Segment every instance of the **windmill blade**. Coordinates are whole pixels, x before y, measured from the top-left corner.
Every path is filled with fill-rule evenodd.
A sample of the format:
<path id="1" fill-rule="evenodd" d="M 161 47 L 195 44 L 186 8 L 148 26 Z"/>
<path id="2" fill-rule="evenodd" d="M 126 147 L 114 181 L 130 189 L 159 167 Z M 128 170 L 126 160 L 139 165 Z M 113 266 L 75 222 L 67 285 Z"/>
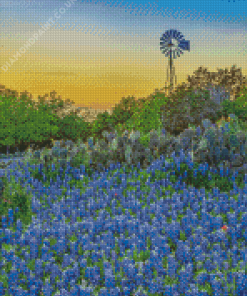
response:
<path id="1" fill-rule="evenodd" d="M 175 29 L 171 29 L 170 32 L 171 37 L 175 38 L 175 37 L 177 33 L 177 32 Z"/>
<path id="2" fill-rule="evenodd" d="M 167 43 L 169 41 L 169 37 L 166 37 L 164 36 L 159 39 L 163 41 L 163 43 Z"/>
<path id="3" fill-rule="evenodd" d="M 174 37 L 174 33 L 177 31 L 173 29 L 171 29 L 165 33 L 164 36 L 165 38 L 169 39 L 173 37 Z"/>
<path id="4" fill-rule="evenodd" d="M 171 50 L 170 48 L 165 48 L 162 53 L 164 53 L 166 56 L 170 54 Z"/>
<path id="5" fill-rule="evenodd" d="M 171 49 L 165 48 L 167 49 L 164 49 L 162 53 L 165 54 L 169 54 L 170 50 Z"/>
<path id="6" fill-rule="evenodd" d="M 160 42 L 160 44 L 162 47 L 166 47 L 168 44 L 169 43 L 165 41 L 161 41 L 163 42 Z"/>
<path id="7" fill-rule="evenodd" d="M 170 54 L 170 51 L 164 55 L 166 56 L 167 58 Z"/>
<path id="8" fill-rule="evenodd" d="M 175 29 L 171 29 L 171 33 L 174 38 L 178 38 L 176 37 L 179 36 L 180 33 L 176 30 Z"/>
<path id="9" fill-rule="evenodd" d="M 167 31 L 166 35 L 169 39 L 172 35 L 172 30 L 168 30 L 170 31 Z"/>
<path id="10" fill-rule="evenodd" d="M 168 56 L 172 57 L 170 56 L 172 56 L 172 52 L 174 51 L 170 50 L 169 49 Z"/>
<path id="11" fill-rule="evenodd" d="M 190 41 L 182 40 L 181 40 L 179 44 L 179 46 L 181 49 L 190 51 Z"/>
<path id="12" fill-rule="evenodd" d="M 177 38 L 180 34 L 177 30 L 173 30 L 173 37 L 177 39 Z"/>
<path id="13" fill-rule="evenodd" d="M 179 47 L 178 50 L 178 54 L 181 54 L 179 53 L 183 54 L 183 52 Z"/>
<path id="14" fill-rule="evenodd" d="M 178 41 L 179 40 L 183 39 L 184 36 L 178 32 L 178 35 L 177 33 L 175 37 Z"/>

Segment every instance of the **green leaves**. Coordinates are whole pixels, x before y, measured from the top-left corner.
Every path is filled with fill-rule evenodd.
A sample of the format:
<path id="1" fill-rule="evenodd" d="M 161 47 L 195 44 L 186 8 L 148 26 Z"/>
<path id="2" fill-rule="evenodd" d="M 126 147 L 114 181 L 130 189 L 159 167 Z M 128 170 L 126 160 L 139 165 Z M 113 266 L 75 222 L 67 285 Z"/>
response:
<path id="1" fill-rule="evenodd" d="M 231 101 L 227 100 L 222 103 L 224 115 L 227 116 L 230 114 L 234 114 L 241 120 L 246 121 L 247 117 L 247 91 L 245 90 L 242 95 L 235 100 L 236 101 Z"/>
<path id="2" fill-rule="evenodd" d="M 0 145 L 5 146 L 7 145 L 12 146 L 16 145 L 21 142 L 28 143 L 32 141 L 41 141 L 50 137 L 56 133 L 60 129 L 55 125 L 56 121 L 56 117 L 48 113 L 33 108 L 32 104 L 28 106 L 28 101 L 18 101 L 11 98 L 1 97 L 0 104 Z"/>
<path id="3" fill-rule="evenodd" d="M 3 194 L 3 198 L 0 201 L 0 217 L 4 216 L 7 217 L 8 215 L 8 209 L 12 209 L 14 213 L 14 224 L 19 218 L 26 225 L 30 223 L 32 219 L 31 203 L 32 197 L 31 193 L 27 194 L 26 189 L 22 187 L 19 183 L 17 185 L 15 179 L 12 175 L 11 177 L 11 182 L 7 182 L 6 185 L 5 190 Z M 16 214 L 16 209 L 18 206 L 19 210 Z M 14 184 L 14 188 L 13 188 L 11 184 Z"/>
<path id="4" fill-rule="evenodd" d="M 101 114 L 99 114 L 97 115 L 97 119 L 93 122 L 91 128 L 91 132 L 95 137 L 99 137 L 102 133 L 104 131 L 113 131 L 114 129 L 114 121 L 112 117 L 107 113 L 109 112 L 105 112 Z"/>
<path id="5" fill-rule="evenodd" d="M 57 132 L 57 137 L 61 139 L 69 139 L 73 141 L 75 141 L 79 138 L 80 138 L 84 141 L 88 136 L 91 130 L 90 123 L 86 122 L 81 118 L 73 114 L 69 114 L 62 119 L 60 120 L 58 134 Z"/>
<path id="6" fill-rule="evenodd" d="M 130 130 L 133 126 L 143 134 L 147 134 L 149 132 L 153 129 L 155 130 L 159 129 L 161 125 L 160 115 L 160 107 L 164 104 L 163 100 L 155 99 L 151 101 L 148 101 L 144 104 L 142 109 L 139 113 L 135 113 L 131 118 L 126 124 L 126 128 Z"/>

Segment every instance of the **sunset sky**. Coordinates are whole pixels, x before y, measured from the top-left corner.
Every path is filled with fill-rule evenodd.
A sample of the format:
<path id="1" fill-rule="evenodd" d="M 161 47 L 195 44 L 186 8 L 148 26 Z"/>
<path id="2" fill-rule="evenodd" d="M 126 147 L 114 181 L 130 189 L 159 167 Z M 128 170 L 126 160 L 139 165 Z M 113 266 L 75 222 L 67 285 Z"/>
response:
<path id="1" fill-rule="evenodd" d="M 243 75 L 247 77 L 247 22 L 246 18 L 247 2 L 243 0 L 234 1 L 230 0 L 198 1 L 191 0 L 153 1 L 108 1 L 57 0 L 41 1 L 32 0 L 22 1 L 14 0 L 10 1 L 0 0 L 0 85 L 20 93 L 26 90 L 36 98 L 40 95 L 50 94 L 54 89 L 64 99 L 69 99 L 75 102 L 75 106 L 88 107 L 99 109 L 110 109 L 120 102 L 122 97 L 134 96 L 136 99 L 144 97 L 165 86 L 167 79 L 168 58 L 160 51 L 160 38 L 167 30 L 175 29 L 183 35 L 185 40 L 190 40 L 190 51 L 185 51 L 180 56 L 173 60 L 178 83 L 187 82 L 187 75 L 191 75 L 201 66 L 205 67 L 210 71 L 215 71 L 219 68 L 229 68 L 234 65 L 242 70 Z"/>

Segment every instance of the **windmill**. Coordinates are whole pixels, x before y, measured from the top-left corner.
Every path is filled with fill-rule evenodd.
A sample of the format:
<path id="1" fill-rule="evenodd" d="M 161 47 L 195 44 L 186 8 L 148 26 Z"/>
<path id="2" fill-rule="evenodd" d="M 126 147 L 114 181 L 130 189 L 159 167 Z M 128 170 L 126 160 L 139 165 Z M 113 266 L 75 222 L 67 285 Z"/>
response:
<path id="1" fill-rule="evenodd" d="M 172 90 L 173 86 L 173 78 L 175 75 L 175 69 L 173 66 L 172 58 L 172 54 L 173 54 L 173 58 L 176 58 L 176 53 L 180 58 L 180 53 L 184 54 L 182 50 L 186 50 L 190 51 L 190 41 L 186 41 L 181 34 L 181 33 L 174 29 L 170 29 L 164 33 L 160 39 L 161 40 L 160 45 L 161 45 L 160 49 L 164 51 L 161 53 L 165 53 L 165 56 L 169 56 L 170 68 L 170 85 L 171 87 L 170 91 Z M 167 81 L 168 79 L 168 68 L 167 70 Z"/>

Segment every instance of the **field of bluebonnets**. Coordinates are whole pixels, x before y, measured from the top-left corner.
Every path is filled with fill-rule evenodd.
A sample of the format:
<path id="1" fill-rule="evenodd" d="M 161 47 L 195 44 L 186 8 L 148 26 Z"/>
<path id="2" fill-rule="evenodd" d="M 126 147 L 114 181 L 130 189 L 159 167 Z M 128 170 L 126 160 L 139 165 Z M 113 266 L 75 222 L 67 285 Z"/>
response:
<path id="1" fill-rule="evenodd" d="M 36 111 L 26 96 L 20 100 L 5 96 L 0 98 L 0 150 L 5 155 L 7 147 L 11 152 L 17 148 L 25 154 L 25 160 L 13 165 L 11 171 L 1 178 L 0 213 L 1 217 L 0 240 L 0 295 L 30 296 L 77 295 L 167 295 L 171 296 L 182 295 L 245 295 L 247 288 L 247 209 L 247 177 L 244 170 L 234 168 L 234 161 L 240 157 L 244 158 L 247 151 L 246 136 L 247 102 L 247 89 L 232 103 L 223 87 L 215 91 L 215 85 L 207 90 L 197 92 L 190 90 L 169 98 L 160 93 L 139 105 L 131 98 L 123 99 L 111 116 L 107 113 L 100 114 L 92 124 L 73 114 L 60 118 L 51 111 L 64 103 L 56 101 L 53 106 L 42 103 Z M 195 120 L 193 126 L 189 120 L 193 115 Z"/>

